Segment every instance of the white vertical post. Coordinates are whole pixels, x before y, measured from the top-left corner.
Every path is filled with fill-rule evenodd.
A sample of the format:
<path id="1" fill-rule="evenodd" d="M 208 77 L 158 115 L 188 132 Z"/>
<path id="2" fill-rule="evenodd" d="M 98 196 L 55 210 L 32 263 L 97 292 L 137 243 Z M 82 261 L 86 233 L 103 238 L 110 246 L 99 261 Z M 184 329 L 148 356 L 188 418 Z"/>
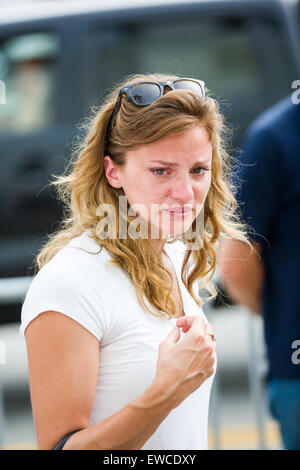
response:
<path id="1" fill-rule="evenodd" d="M 248 360 L 250 390 L 254 403 L 256 420 L 259 443 L 259 449 L 263 450 L 267 448 L 265 433 L 265 397 L 262 379 L 262 357 L 258 354 L 257 341 L 258 339 L 255 331 L 254 316 L 250 311 L 248 314 L 248 328 L 249 350 L 249 362 Z"/>
<path id="2" fill-rule="evenodd" d="M 4 427 L 5 419 L 4 402 L 3 385 L 2 374 L 2 367 L 4 367 L 6 363 L 6 354 L 5 345 L 4 341 L 0 340 L 0 449 L 3 448 L 4 436 Z"/>
<path id="3" fill-rule="evenodd" d="M 220 397 L 219 399 L 220 392 L 218 375 L 218 371 L 216 371 L 212 387 L 210 402 L 210 413 L 213 430 L 213 450 L 221 450 L 221 437 L 220 439 L 221 434 L 220 413 Z M 213 324 L 213 310 L 211 302 L 208 302 L 203 305 L 203 310 L 208 321 Z"/>
<path id="4" fill-rule="evenodd" d="M 2 105 L 6 104 L 6 86 L 4 81 L 2 80 L 0 80 L 0 106 L 2 103 Z"/>

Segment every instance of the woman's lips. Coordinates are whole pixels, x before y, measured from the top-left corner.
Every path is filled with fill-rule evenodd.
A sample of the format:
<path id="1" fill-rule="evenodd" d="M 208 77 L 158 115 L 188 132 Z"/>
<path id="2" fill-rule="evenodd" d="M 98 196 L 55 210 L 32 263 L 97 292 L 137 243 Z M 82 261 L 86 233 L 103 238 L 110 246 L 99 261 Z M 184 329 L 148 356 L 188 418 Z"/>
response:
<path id="1" fill-rule="evenodd" d="M 177 218 L 181 219 L 187 216 L 192 214 L 192 209 L 183 209 L 181 210 L 163 210 L 163 212 L 166 212 L 170 214 L 170 217 Z"/>

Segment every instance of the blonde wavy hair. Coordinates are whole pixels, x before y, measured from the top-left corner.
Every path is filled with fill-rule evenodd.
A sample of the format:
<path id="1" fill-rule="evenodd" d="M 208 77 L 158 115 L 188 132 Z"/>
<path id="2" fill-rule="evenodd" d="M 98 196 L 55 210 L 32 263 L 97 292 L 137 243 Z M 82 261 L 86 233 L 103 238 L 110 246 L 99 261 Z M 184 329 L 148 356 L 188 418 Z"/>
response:
<path id="1" fill-rule="evenodd" d="M 204 204 L 204 229 L 201 234 L 201 248 L 185 251 L 181 274 L 182 281 L 198 305 L 202 306 L 201 294 L 202 290 L 209 294 L 206 300 L 215 298 L 218 292 L 212 280 L 216 269 L 218 244 L 221 236 L 238 239 L 247 243 L 246 228 L 239 219 L 237 212 L 237 205 L 231 180 L 231 162 L 232 158 L 227 150 L 225 135 L 228 131 L 216 100 L 209 96 L 203 98 L 187 90 L 166 91 L 162 97 L 149 106 L 139 107 L 131 103 L 126 97 L 122 98 L 121 106 L 108 136 L 108 127 L 120 88 L 131 83 L 148 80 L 155 81 L 163 81 L 179 78 L 168 74 L 139 74 L 129 76 L 113 89 L 100 107 L 94 107 L 83 125 L 85 136 L 73 151 L 72 157 L 63 175 L 55 176 L 51 184 L 56 188 L 58 195 L 64 206 L 64 217 L 57 229 L 49 238 L 36 258 L 36 270 L 40 269 L 62 248 L 73 238 L 88 230 L 92 238 L 112 256 L 111 262 L 125 271 L 132 281 L 139 301 L 143 308 L 156 316 L 166 314 L 170 317 L 174 316 L 176 307 L 173 291 L 172 277 L 145 238 L 99 238 L 97 234 L 97 226 L 102 216 L 97 215 L 97 209 L 100 204 L 112 204 L 119 220 L 119 196 L 125 196 L 123 189 L 115 189 L 107 181 L 104 165 L 104 156 L 108 154 L 116 165 L 126 165 L 126 151 L 166 137 L 184 132 L 194 125 L 202 126 L 207 130 L 212 147 L 211 185 Z M 130 223 L 134 218 L 125 213 L 126 224 Z M 193 284 L 197 281 L 199 295 L 194 293 Z M 154 310 L 149 309 L 144 300 L 144 295 Z M 187 243 L 183 235 L 182 242 Z M 194 220 L 192 229 L 196 228 Z"/>

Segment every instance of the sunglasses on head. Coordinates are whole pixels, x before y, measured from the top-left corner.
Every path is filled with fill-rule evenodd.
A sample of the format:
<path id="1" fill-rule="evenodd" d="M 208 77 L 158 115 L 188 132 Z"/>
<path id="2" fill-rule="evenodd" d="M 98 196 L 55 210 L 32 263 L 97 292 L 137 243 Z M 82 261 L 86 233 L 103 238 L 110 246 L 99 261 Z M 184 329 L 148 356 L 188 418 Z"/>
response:
<path id="1" fill-rule="evenodd" d="M 120 108 L 121 101 L 122 97 L 126 95 L 132 103 L 138 106 L 146 106 L 151 104 L 163 96 L 164 90 L 166 86 L 173 90 L 183 89 L 188 90 L 200 95 L 203 99 L 205 96 L 205 82 L 203 81 L 191 78 L 178 78 L 173 80 L 156 82 L 152 81 L 136 82 L 122 88 L 119 93 L 108 127 L 108 136 L 111 127 Z"/>

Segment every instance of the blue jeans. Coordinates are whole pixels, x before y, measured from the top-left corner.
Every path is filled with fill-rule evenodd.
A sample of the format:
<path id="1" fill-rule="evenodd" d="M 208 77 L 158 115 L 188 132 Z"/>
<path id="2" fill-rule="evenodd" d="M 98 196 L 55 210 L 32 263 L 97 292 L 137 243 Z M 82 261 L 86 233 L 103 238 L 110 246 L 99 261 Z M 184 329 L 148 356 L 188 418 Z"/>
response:
<path id="1" fill-rule="evenodd" d="M 279 424 L 284 447 L 288 450 L 300 450 L 300 379 L 290 379 L 272 378 L 268 384 L 267 391 L 271 413 L 278 422 Z"/>

